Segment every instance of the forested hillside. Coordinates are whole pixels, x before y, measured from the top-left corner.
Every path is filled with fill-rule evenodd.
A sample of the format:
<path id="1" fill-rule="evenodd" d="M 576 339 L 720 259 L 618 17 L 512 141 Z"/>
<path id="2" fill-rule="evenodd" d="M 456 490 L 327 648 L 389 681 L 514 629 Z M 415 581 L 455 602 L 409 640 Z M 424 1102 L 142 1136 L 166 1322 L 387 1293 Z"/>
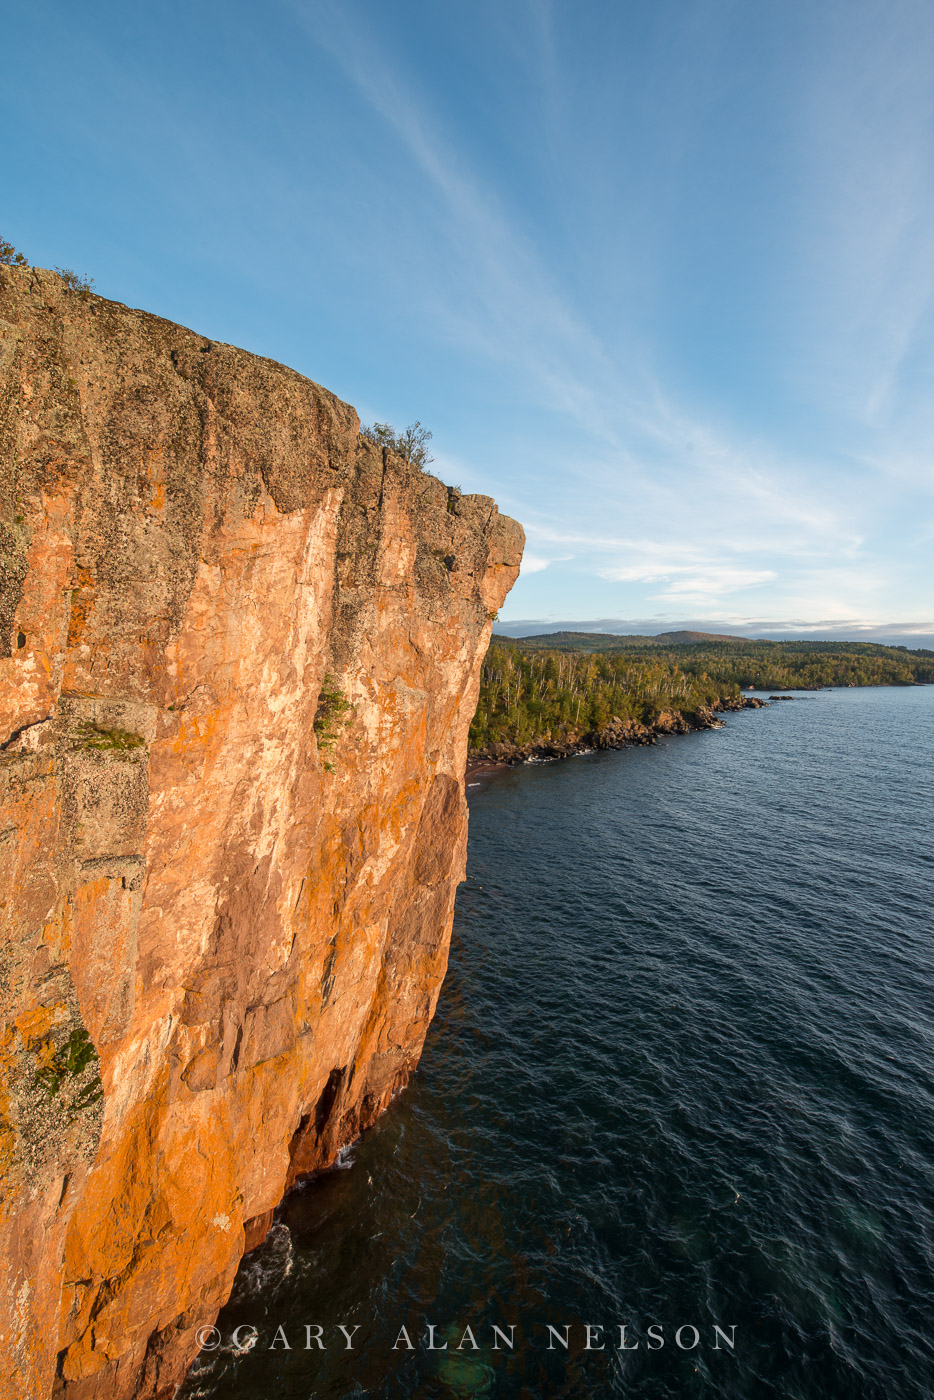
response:
<path id="1" fill-rule="evenodd" d="M 471 749 L 486 752 L 492 744 L 544 745 L 575 740 L 617 719 L 651 726 L 663 712 L 675 711 L 689 718 L 737 699 L 748 687 L 770 690 L 832 686 L 903 685 L 934 682 L 934 653 L 850 642 L 771 642 L 736 639 L 671 644 L 660 638 L 606 638 L 618 644 L 611 650 L 592 651 L 584 633 L 585 650 L 570 643 L 573 634 L 564 633 L 554 646 L 549 638 L 494 638 L 484 661 L 480 698 L 471 731 Z"/>

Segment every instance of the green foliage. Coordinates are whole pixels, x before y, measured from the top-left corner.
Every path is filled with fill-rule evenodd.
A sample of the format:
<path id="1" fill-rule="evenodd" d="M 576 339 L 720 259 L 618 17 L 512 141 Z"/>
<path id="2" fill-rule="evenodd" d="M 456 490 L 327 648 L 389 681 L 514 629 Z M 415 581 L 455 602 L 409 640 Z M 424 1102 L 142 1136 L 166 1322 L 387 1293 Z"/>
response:
<path id="1" fill-rule="evenodd" d="M 140 735 L 119 729 L 102 729 L 86 721 L 79 726 L 79 736 L 82 747 L 86 749 L 126 752 L 142 747 L 146 741 Z"/>
<path id="2" fill-rule="evenodd" d="M 87 299 L 93 290 L 94 280 L 69 268 L 56 267 L 54 270 L 63 282 L 67 291 L 76 293 Z M 7 240 L 0 238 L 0 265 L 19 267 L 29 267 L 28 259 Z"/>
<path id="3" fill-rule="evenodd" d="M 470 747 L 481 750 L 498 741 L 522 744 L 568 741 L 607 725 L 611 719 L 651 724 L 664 709 L 675 709 L 689 714 L 716 705 L 720 699 L 738 695 L 738 685 L 725 685 L 707 676 L 689 676 L 678 666 L 656 658 L 527 650 L 494 640 L 483 663 L 479 702 L 470 733 Z"/>
<path id="4" fill-rule="evenodd" d="M 72 1105 L 71 1115 L 72 1119 L 79 1112 L 103 1098 L 103 1086 L 99 1074 L 88 1083 L 75 1099 Z"/>
<path id="5" fill-rule="evenodd" d="M 73 269 L 56 267 L 55 269 L 68 291 L 78 293 L 87 300 L 94 286 L 94 281 L 81 274 L 76 273 Z"/>
<path id="6" fill-rule="evenodd" d="M 378 422 L 360 427 L 361 434 L 377 445 L 389 449 L 423 470 L 433 459 L 428 450 L 427 445 L 433 435 L 417 421 L 402 431 L 398 431 L 390 424 Z"/>
<path id="7" fill-rule="evenodd" d="M 3 238 L 0 238 L 0 265 L 19 267 L 24 267 L 29 265 L 25 255 L 15 249 L 13 245 Z"/>
<path id="8" fill-rule="evenodd" d="M 934 682 L 934 652 L 870 643 L 748 640 L 743 638 L 716 638 L 675 644 L 663 638 L 616 637 L 565 633 L 513 640 L 497 637 L 495 641 L 530 652 L 555 651 L 625 655 L 632 661 L 658 659 L 694 674 L 705 673 L 743 688 L 752 685 L 759 689 L 814 688 L 829 686 L 896 685 Z"/>
<path id="9" fill-rule="evenodd" d="M 86 1029 L 79 1028 L 73 1030 L 68 1040 L 55 1052 L 50 1061 L 37 1072 L 35 1079 L 46 1091 L 50 1098 L 55 1097 L 68 1078 L 77 1078 L 91 1064 L 97 1061 L 99 1057 Z M 83 1107 L 101 1096 L 102 1091 L 91 1096 L 88 1092 L 100 1087 L 99 1077 L 85 1088 L 75 1101 L 74 1108 Z"/>
<path id="10" fill-rule="evenodd" d="M 934 682 L 934 653 L 858 643 L 762 642 L 734 639 L 682 644 L 660 643 L 657 639 L 629 638 L 612 649 L 571 648 L 565 633 L 557 645 L 539 638 L 519 639 L 494 638 L 484 661 L 478 707 L 470 732 L 470 747 L 482 750 L 495 743 L 534 744 L 577 739 L 616 718 L 650 725 L 664 709 L 677 710 L 689 715 L 734 697 L 747 687 L 774 690 L 831 686 L 898 685 Z"/>
<path id="11" fill-rule="evenodd" d="M 333 676 L 327 674 L 324 678 L 318 701 L 313 725 L 319 750 L 327 752 L 333 749 L 342 727 L 349 723 L 353 713 L 353 707 L 337 685 Z M 325 767 L 327 771 L 334 771 L 331 763 L 325 759 Z"/>

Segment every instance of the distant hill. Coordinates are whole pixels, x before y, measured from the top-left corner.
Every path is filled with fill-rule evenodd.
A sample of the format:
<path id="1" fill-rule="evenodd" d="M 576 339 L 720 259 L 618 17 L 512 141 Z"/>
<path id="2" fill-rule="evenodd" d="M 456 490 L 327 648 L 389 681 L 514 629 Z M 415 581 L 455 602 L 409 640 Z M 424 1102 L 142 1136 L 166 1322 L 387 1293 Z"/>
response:
<path id="1" fill-rule="evenodd" d="M 625 635 L 591 632 L 560 631 L 549 634 L 538 634 L 515 638 L 496 634 L 493 639 L 498 643 L 526 648 L 599 652 L 606 652 L 610 650 L 679 645 L 691 645 L 715 643 L 741 644 L 751 640 L 742 636 L 713 634 L 697 631 L 684 630 L 662 633 L 655 636 L 636 634 Z"/>
<path id="2" fill-rule="evenodd" d="M 583 654 L 605 654 L 624 650 L 643 653 L 643 660 L 656 653 L 665 653 L 680 666 L 692 666 L 701 661 L 715 665 L 718 672 L 732 674 L 736 666 L 749 668 L 754 658 L 768 659 L 769 665 L 775 665 L 780 657 L 810 658 L 813 663 L 820 657 L 889 657 L 895 662 L 900 657 L 913 657 L 927 662 L 934 653 L 928 649 L 886 645 L 882 643 L 832 640 L 785 640 L 757 639 L 736 635 L 715 634 L 692 630 L 680 630 L 650 636 L 638 634 L 627 635 L 564 630 L 553 633 L 514 637 L 498 634 L 492 636 L 490 643 L 527 652 L 556 651 Z M 862 679 L 858 684 L 891 682 Z"/>
<path id="3" fill-rule="evenodd" d="M 659 644 L 681 644 L 711 642 L 738 643 L 753 640 L 737 634 L 714 634 L 698 631 L 681 630 L 657 634 L 652 640 Z"/>

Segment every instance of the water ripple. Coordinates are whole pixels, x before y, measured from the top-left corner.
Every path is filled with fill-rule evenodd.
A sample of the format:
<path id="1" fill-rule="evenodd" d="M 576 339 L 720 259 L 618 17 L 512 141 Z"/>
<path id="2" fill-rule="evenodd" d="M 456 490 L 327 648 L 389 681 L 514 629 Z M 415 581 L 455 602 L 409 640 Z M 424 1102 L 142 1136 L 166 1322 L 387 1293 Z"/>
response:
<path id="1" fill-rule="evenodd" d="M 934 1146 L 934 870 L 934 689 L 838 691 L 731 717 L 726 729 L 628 751 L 513 771 L 472 793 L 469 878 L 459 895 L 450 973 L 416 1081 L 359 1145 L 353 1170 L 330 1174 L 287 1200 L 271 1240 L 244 1263 L 233 1299 L 218 1322 L 225 1336 L 241 1321 L 262 1333 L 252 1351 L 205 1354 L 186 1394 L 232 1400 L 266 1394 L 288 1397 L 634 1397 L 644 1400 L 927 1400 L 934 1391 L 934 1221 L 930 1185 Z M 491 1326 L 517 1325 L 516 1350 L 494 1349 Z M 327 1351 L 303 1349 L 306 1322 L 325 1327 Z M 713 1348 L 713 1325 L 736 1327 L 736 1350 Z M 584 1350 L 584 1324 L 602 1325 L 605 1351 Z M 699 1347 L 680 1351 L 674 1337 L 678 1326 L 698 1328 Z M 571 1329 L 569 1350 L 547 1348 L 548 1326 Z M 289 1353 L 267 1347 L 280 1322 L 294 1343 Z M 359 1324 L 359 1345 L 348 1353 L 335 1329 Z M 647 1327 L 662 1325 L 665 1347 L 648 1350 Z M 429 1322 L 448 1351 L 425 1349 Z M 403 1324 L 418 1345 L 392 1349 Z M 480 1349 L 456 1346 L 471 1325 Z M 620 1324 L 639 1348 L 618 1349 Z"/>

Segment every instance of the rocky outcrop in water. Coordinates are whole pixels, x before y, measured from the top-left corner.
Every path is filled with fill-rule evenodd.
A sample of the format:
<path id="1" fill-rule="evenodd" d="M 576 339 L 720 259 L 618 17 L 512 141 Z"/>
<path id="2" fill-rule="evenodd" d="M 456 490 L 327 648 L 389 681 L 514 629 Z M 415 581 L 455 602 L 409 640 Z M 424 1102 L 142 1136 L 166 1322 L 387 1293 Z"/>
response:
<path id="1" fill-rule="evenodd" d="M 0 1396 L 96 1400 L 170 1395 L 196 1350 L 195 1332 L 225 1301 L 242 1252 L 261 1238 L 273 1209 L 296 1176 L 324 1165 L 383 1110 L 416 1065 L 445 970 L 454 893 L 463 873 L 466 833 L 463 779 L 468 733 L 492 619 L 518 572 L 523 532 L 485 497 L 464 496 L 359 437 L 355 411 L 297 373 L 143 313 L 69 290 L 51 272 L 0 268 L 0 817 L 5 999 L 0 1060 Z"/>

